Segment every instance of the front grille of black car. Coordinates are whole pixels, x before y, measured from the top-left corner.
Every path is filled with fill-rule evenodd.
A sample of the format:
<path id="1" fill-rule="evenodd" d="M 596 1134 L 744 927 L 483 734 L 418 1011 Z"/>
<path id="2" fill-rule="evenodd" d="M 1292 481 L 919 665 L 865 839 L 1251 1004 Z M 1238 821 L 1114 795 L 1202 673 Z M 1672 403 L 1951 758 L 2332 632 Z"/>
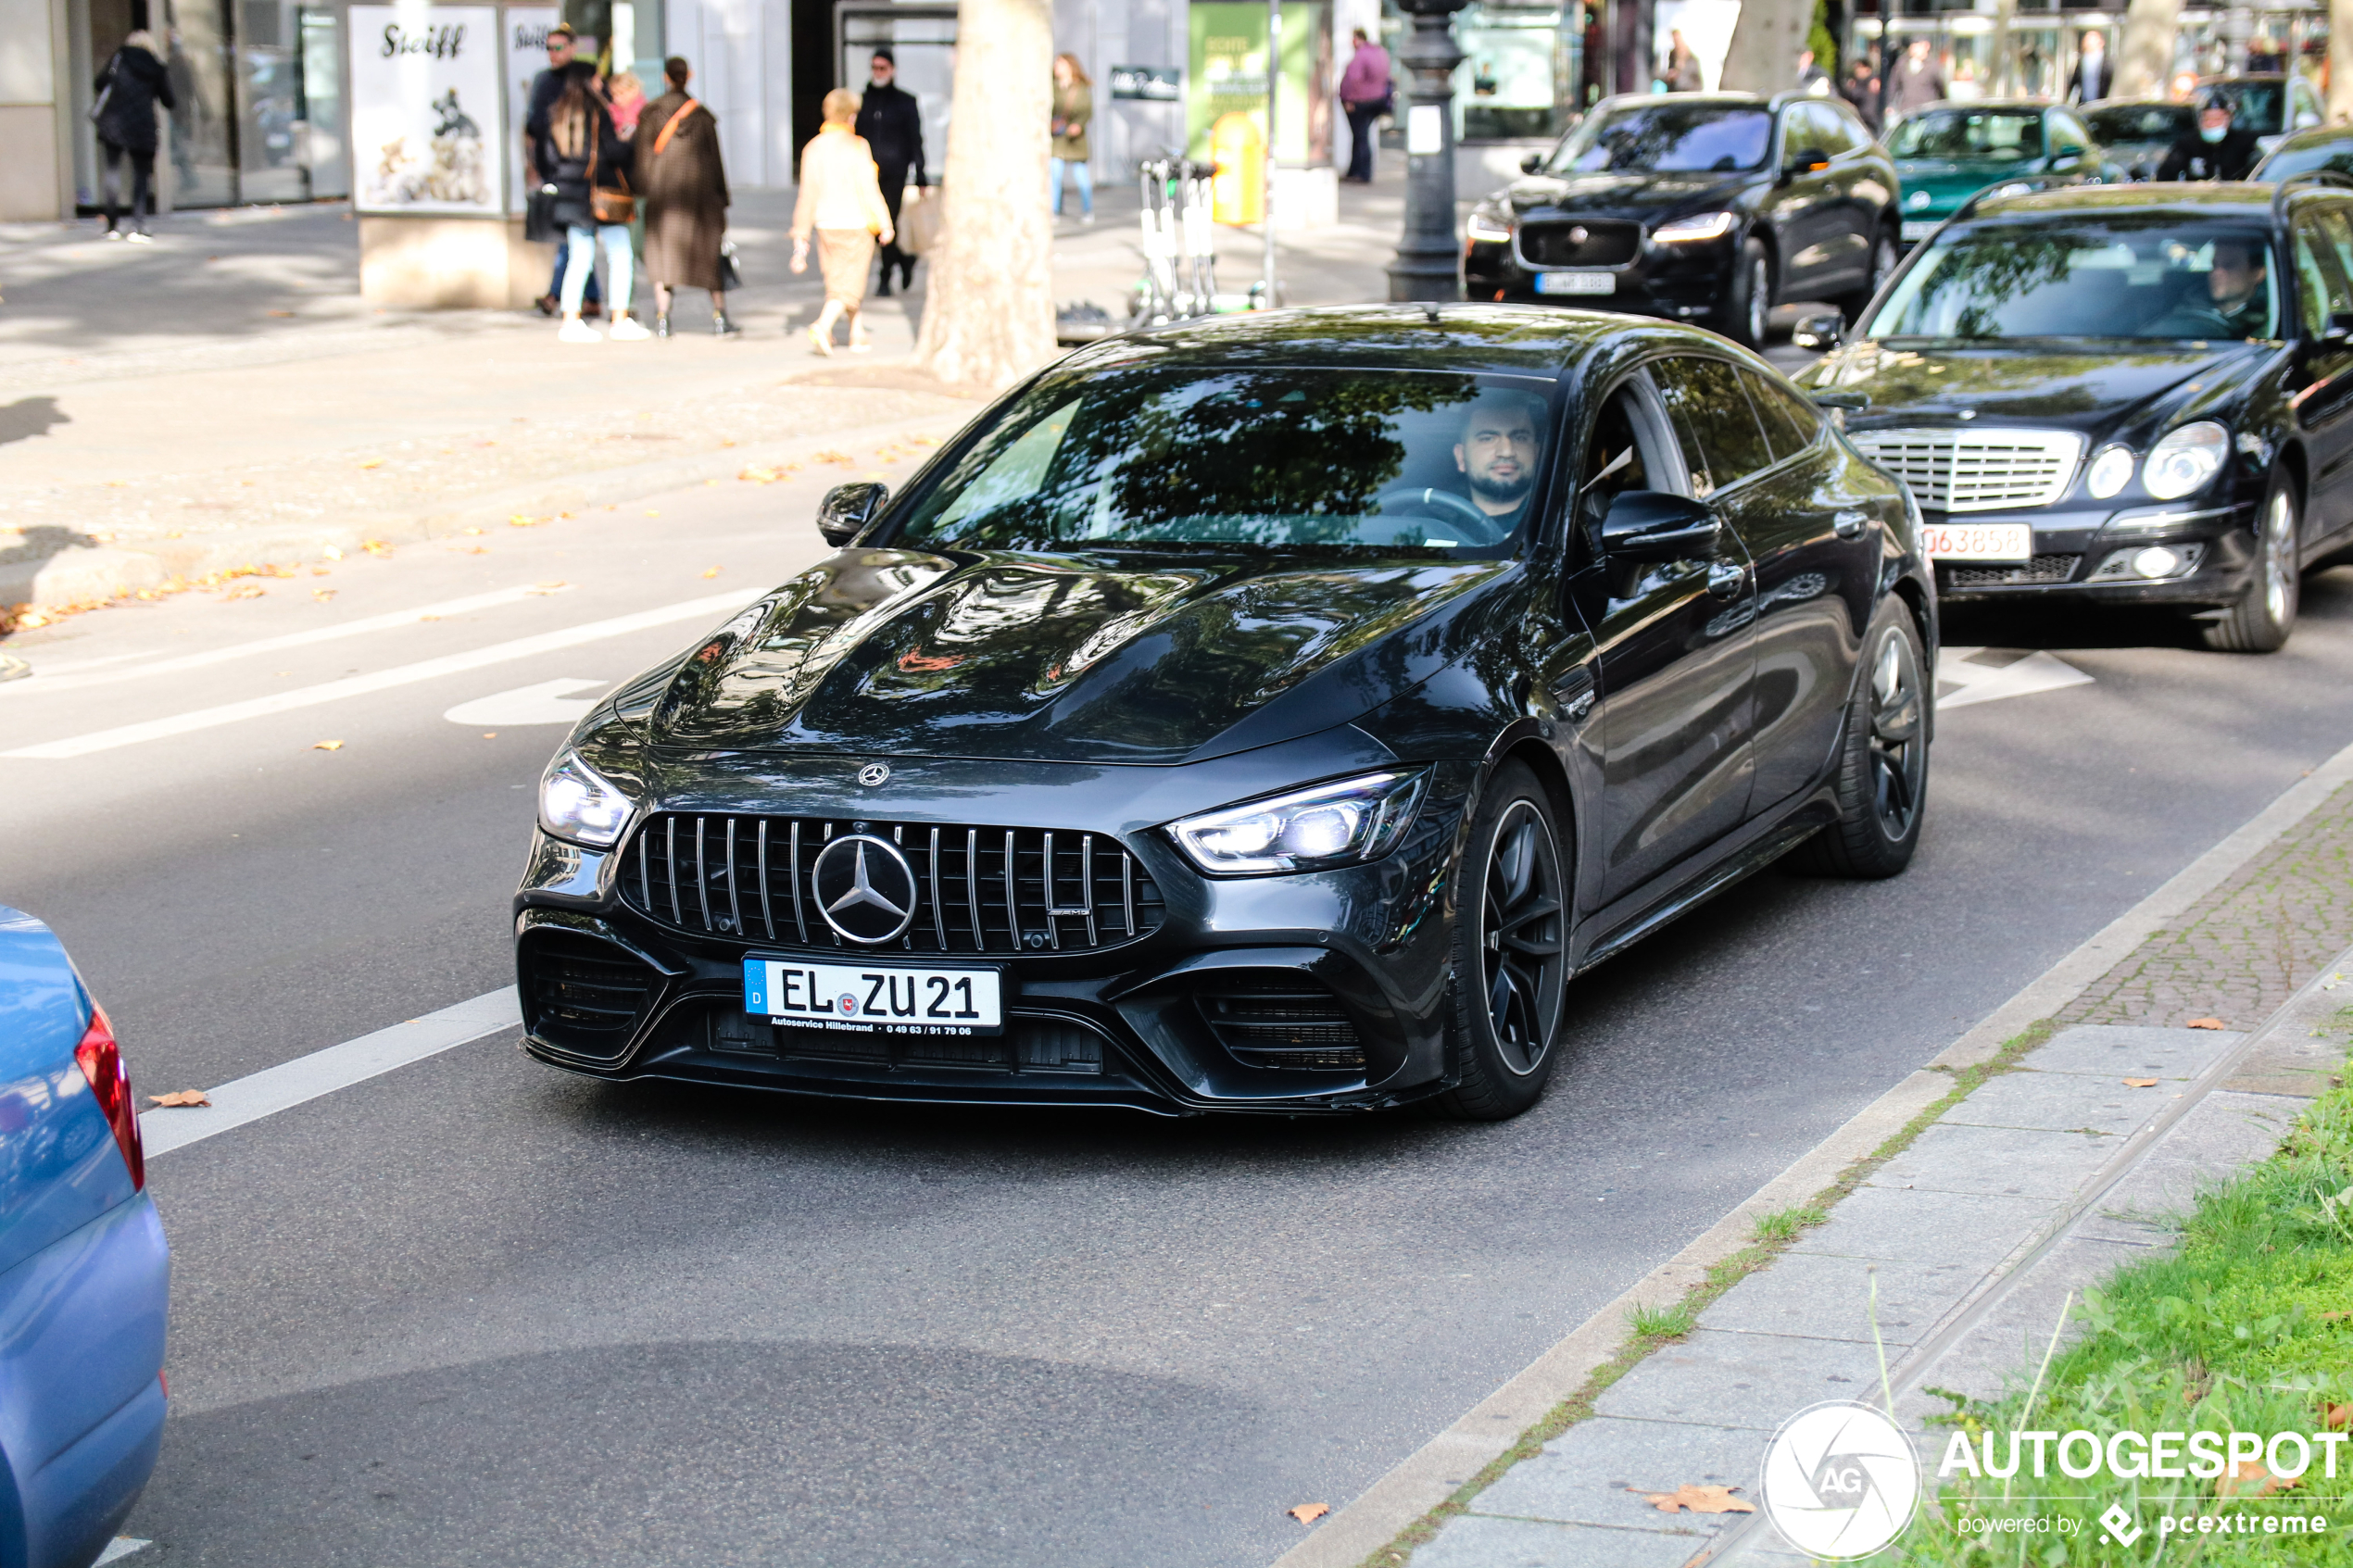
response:
<path id="1" fill-rule="evenodd" d="M 1640 244 L 1641 226 L 1630 222 L 1554 222 L 1524 224 L 1519 232 L 1519 250 L 1524 261 L 1540 266 L 1615 267 L 1632 261 Z"/>
<path id="2" fill-rule="evenodd" d="M 622 1052 L 651 1005 L 661 978 L 658 972 L 623 949 L 595 937 L 552 929 L 526 935 L 524 955 L 529 982 L 530 1025 L 534 1033 L 560 1047 L 593 1056 L 614 1057 Z"/>
<path id="3" fill-rule="evenodd" d="M 1306 976 L 1277 972 L 1212 972 L 1196 985 L 1194 997 L 1203 1017 L 1221 1044 L 1244 1065 L 1273 1069 L 1362 1072 L 1365 1059 L 1355 1025 L 1328 990 Z"/>
<path id="4" fill-rule="evenodd" d="M 850 947 L 823 918 L 814 895 L 813 865 L 820 851 L 836 834 L 862 833 L 898 844 L 915 875 L 918 907 L 898 949 L 963 954 L 1069 953 L 1115 946 L 1157 930 L 1164 919 L 1161 895 L 1137 859 L 1109 835 L 1082 832 L 837 820 L 664 813 L 649 818 L 623 854 L 618 883 L 625 904 L 660 923 L 686 933 L 799 946 Z"/>
<path id="5" fill-rule="evenodd" d="M 711 1050 L 909 1070 L 954 1069 L 980 1072 L 1100 1076 L 1105 1072 L 1104 1039 L 1089 1027 L 1066 1020 L 1018 1017 L 1009 1020 L 1004 1034 L 997 1036 L 934 1037 L 780 1028 L 738 1010 L 722 1008 L 710 1011 L 708 1043 Z"/>
<path id="6" fill-rule="evenodd" d="M 1940 563 L 1941 591 L 1965 591 L 1972 588 L 2060 583 L 2071 581 L 2082 558 L 2075 554 L 2044 554 L 2032 556 L 2028 563 L 2018 565 L 1965 566 L 1948 563 Z"/>

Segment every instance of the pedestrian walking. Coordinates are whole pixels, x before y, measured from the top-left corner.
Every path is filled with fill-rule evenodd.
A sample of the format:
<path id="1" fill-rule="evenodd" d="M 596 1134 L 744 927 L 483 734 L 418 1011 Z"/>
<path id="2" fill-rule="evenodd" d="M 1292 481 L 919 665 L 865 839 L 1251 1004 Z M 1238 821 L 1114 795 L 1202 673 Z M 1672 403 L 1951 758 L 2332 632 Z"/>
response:
<path id="1" fill-rule="evenodd" d="M 2160 163 L 2154 178 L 2158 181 L 2242 181 L 2263 152 L 2254 132 L 2234 123 L 2233 107 L 2227 99 L 2215 94 L 2200 107 L 2196 125 L 2182 132 Z"/>
<path id="2" fill-rule="evenodd" d="M 1881 83 L 1868 57 L 1858 56 L 1852 65 L 1848 77 L 1840 83 L 1840 94 L 1856 110 L 1866 125 L 1876 135 L 1880 130 Z"/>
<path id="3" fill-rule="evenodd" d="M 1661 75 L 1669 93 L 1697 93 L 1705 91 L 1705 74 L 1697 56 L 1685 40 L 1679 28 L 1670 28 L 1670 48 Z"/>
<path id="4" fill-rule="evenodd" d="M 1093 113 L 1091 84 L 1075 55 L 1062 52 L 1052 61 L 1053 84 L 1051 105 L 1050 175 L 1051 210 L 1055 217 L 1063 216 L 1066 172 L 1076 180 L 1081 203 L 1083 223 L 1091 224 L 1094 220 L 1088 128 Z"/>
<path id="5" fill-rule="evenodd" d="M 1945 100 L 1949 95 L 1947 80 L 1931 58 L 1930 39 L 1915 38 L 1891 74 L 1888 97 L 1888 119 L 1899 119 L 1927 105 Z"/>
<path id="6" fill-rule="evenodd" d="M 622 71 L 610 76 L 605 84 L 604 93 L 614 124 L 616 134 L 624 140 L 632 140 L 647 103 L 641 80 L 632 71 Z"/>
<path id="7" fill-rule="evenodd" d="M 1798 91 L 1811 96 L 1826 97 L 1831 95 L 1834 86 L 1829 72 L 1818 64 L 1814 51 L 1810 47 L 1802 49 L 1798 52 L 1796 82 Z"/>
<path id="8" fill-rule="evenodd" d="M 919 100 L 895 84 L 895 55 L 887 47 L 875 49 L 870 60 L 870 83 L 861 104 L 854 129 L 867 143 L 877 168 L 878 185 L 892 221 L 894 239 L 880 245 L 881 275 L 878 295 L 887 297 L 892 293 L 893 270 L 899 272 L 900 287 L 911 287 L 916 257 L 900 249 L 894 241 L 906 187 L 911 181 L 920 193 L 927 187 Z"/>
<path id="9" fill-rule="evenodd" d="M 790 268 L 796 275 L 807 270 L 812 231 L 825 291 L 824 306 L 806 332 L 816 353 L 831 357 L 833 323 L 847 315 L 851 352 L 868 352 L 862 315 L 866 282 L 878 240 L 888 245 L 896 232 L 879 184 L 877 167 L 868 143 L 853 129 L 861 105 L 857 95 L 838 87 L 826 94 L 822 105 L 823 127 L 803 151 L 792 232 L 794 246 Z"/>
<path id="10" fill-rule="evenodd" d="M 1353 51 L 1337 89 L 1352 132 L 1351 158 L 1344 181 L 1363 184 L 1372 183 L 1377 139 L 1377 121 L 1393 109 L 1393 85 L 1390 57 L 1386 50 L 1374 42 L 1364 28 L 1353 30 Z"/>
<path id="11" fill-rule="evenodd" d="M 634 265 L 629 222 L 635 199 L 627 194 L 632 147 L 616 134 L 610 110 L 596 90 L 594 65 L 576 60 L 565 68 L 565 87 L 543 119 L 530 127 L 541 157 L 537 171 L 543 182 L 555 187 L 553 218 L 565 232 L 569 261 L 560 285 L 561 341 L 576 343 L 600 342 L 599 334 L 582 319 L 582 302 L 599 246 L 607 257 L 613 339 L 630 341 L 652 335 L 629 317 Z"/>
<path id="12" fill-rule="evenodd" d="M 102 192 L 107 240 L 126 238 L 118 226 L 121 167 L 127 158 L 131 169 L 129 242 L 152 244 L 146 220 L 154 214 L 154 170 L 158 140 L 155 108 L 175 109 L 177 105 L 165 63 L 150 32 L 143 29 L 130 32 L 94 80 L 92 116 L 103 158 Z"/>
<path id="13" fill-rule="evenodd" d="M 657 309 L 654 335 L 668 339 L 675 288 L 701 288 L 711 295 L 713 333 L 724 338 L 741 333 L 726 314 L 722 254 L 730 199 L 715 117 L 688 94 L 691 73 L 687 59 L 673 56 L 663 63 L 668 91 L 643 109 L 633 148 L 637 184 L 645 202 L 645 270 L 653 282 Z"/>
<path id="14" fill-rule="evenodd" d="M 524 138 L 524 168 L 536 171 L 542 161 L 541 139 L 530 128 L 546 124 L 556 102 L 564 91 L 576 45 L 576 35 L 568 24 L 559 23 L 548 29 L 545 43 L 547 66 L 534 77 L 526 106 Z M 535 306 L 544 316 L 558 314 L 561 286 L 569 268 L 569 241 L 559 225 L 549 283 Z M 592 270 L 582 304 L 583 314 L 592 319 L 601 313 L 601 294 Z"/>
<path id="15" fill-rule="evenodd" d="M 2102 33 L 2087 31 L 2082 35 L 2078 63 L 2069 81 L 2066 95 L 2068 101 L 2084 105 L 2094 104 L 2108 96 L 2113 89 L 2113 75 L 2105 57 L 2105 43 Z"/>

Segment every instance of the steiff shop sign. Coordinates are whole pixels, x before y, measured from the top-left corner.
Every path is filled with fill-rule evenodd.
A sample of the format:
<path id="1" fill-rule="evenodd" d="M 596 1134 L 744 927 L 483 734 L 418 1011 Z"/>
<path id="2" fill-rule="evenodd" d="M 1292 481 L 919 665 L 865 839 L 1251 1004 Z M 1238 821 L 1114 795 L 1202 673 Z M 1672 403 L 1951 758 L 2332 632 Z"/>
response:
<path id="1" fill-rule="evenodd" d="M 353 5 L 348 11 L 351 49 L 352 143 L 358 210 L 370 213 L 497 216 L 501 211 L 506 154 L 499 132 L 502 61 L 496 7 L 402 5 Z"/>

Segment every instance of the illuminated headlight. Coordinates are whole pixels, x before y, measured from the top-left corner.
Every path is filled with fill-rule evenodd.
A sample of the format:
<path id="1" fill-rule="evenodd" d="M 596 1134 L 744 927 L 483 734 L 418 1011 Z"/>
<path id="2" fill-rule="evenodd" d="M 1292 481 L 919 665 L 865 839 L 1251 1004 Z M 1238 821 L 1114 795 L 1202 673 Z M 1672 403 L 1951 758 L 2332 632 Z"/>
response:
<path id="1" fill-rule="evenodd" d="M 2130 482 L 2134 465 L 2133 456 L 2127 447 L 2111 446 L 2100 452 L 2092 464 L 2086 479 L 2086 490 L 2091 496 L 2104 499 L 2117 495 Z"/>
<path id="2" fill-rule="evenodd" d="M 1906 205 L 1908 209 L 1917 211 L 1927 207 L 1931 202 L 1930 194 L 1924 191 L 1916 191 L 1906 198 Z"/>
<path id="3" fill-rule="evenodd" d="M 1660 225 L 1652 234 L 1653 241 L 1670 244 L 1699 242 L 1721 238 L 1731 232 L 1736 222 L 1735 215 L 1729 211 L 1718 211 L 1678 220 Z"/>
<path id="4" fill-rule="evenodd" d="M 1465 231 L 1467 240 L 1477 243 L 1508 243 L 1512 236 L 1512 229 L 1508 223 L 1489 212 L 1476 210 L 1466 219 Z"/>
<path id="5" fill-rule="evenodd" d="M 1320 870 L 1377 859 L 1394 847 L 1410 823 L 1424 796 L 1427 771 L 1378 772 L 1177 821 L 1170 829 L 1181 848 L 1202 870 L 1212 874 L 1231 875 Z"/>
<path id="6" fill-rule="evenodd" d="M 540 822 L 550 835 L 597 848 L 610 848 L 620 837 L 633 809 L 633 803 L 622 791 L 592 770 L 573 752 L 561 755 L 543 777 L 540 794 Z"/>
<path id="7" fill-rule="evenodd" d="M 2219 470 L 2228 449 L 2229 434 L 2220 423 L 2201 420 L 2180 428 L 2165 435 L 2151 450 L 2143 467 L 2143 485 L 2151 495 L 2165 501 L 2192 495 L 2207 484 Z"/>

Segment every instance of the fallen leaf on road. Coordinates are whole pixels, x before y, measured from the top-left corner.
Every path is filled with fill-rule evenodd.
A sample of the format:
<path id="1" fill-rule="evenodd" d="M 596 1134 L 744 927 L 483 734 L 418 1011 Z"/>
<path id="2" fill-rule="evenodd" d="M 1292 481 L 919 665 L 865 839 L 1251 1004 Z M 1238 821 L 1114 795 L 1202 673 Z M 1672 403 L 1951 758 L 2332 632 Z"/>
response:
<path id="1" fill-rule="evenodd" d="M 714 578 L 722 573 L 724 567 L 714 566 L 704 571 L 700 575 L 705 578 Z"/>
<path id="2" fill-rule="evenodd" d="M 711 478 L 705 481 L 706 486 L 716 486 L 722 483 L 719 479 Z"/>
<path id="3" fill-rule="evenodd" d="M 2186 1026 L 2193 1029 L 2225 1030 L 2229 1026 L 2221 1019 L 2214 1016 L 2190 1020 Z"/>
<path id="4" fill-rule="evenodd" d="M 321 576 L 331 574 L 329 567 L 321 565 L 315 565 L 310 570 L 312 575 Z"/>
<path id="5" fill-rule="evenodd" d="M 318 749 L 327 751 L 338 751 L 343 747 L 344 742 L 339 739 L 332 739 L 314 743 L 312 749 Z"/>
<path id="6" fill-rule="evenodd" d="M 311 590 L 311 594 L 315 600 L 323 603 L 331 601 L 339 591 L 333 588 L 318 587 Z"/>
<path id="7" fill-rule="evenodd" d="M 378 457 L 361 461 L 358 466 L 363 470 L 375 469 L 384 466 L 385 460 Z"/>
<path id="8" fill-rule="evenodd" d="M 389 557 L 393 552 L 392 546 L 381 540 L 369 539 L 361 541 L 361 549 L 371 555 L 380 557 Z"/>
<path id="9" fill-rule="evenodd" d="M 430 622 L 442 621 L 441 615 L 426 613 L 421 614 L 416 618 L 421 621 Z"/>
<path id="10" fill-rule="evenodd" d="M 834 450 L 827 450 L 813 454 L 810 460 L 817 462 L 833 463 L 847 467 L 855 467 L 855 458 L 849 454 Z"/>
<path id="11" fill-rule="evenodd" d="M 165 1108 L 209 1107 L 211 1103 L 204 1091 L 187 1090 L 149 1097 L 151 1104 Z"/>
<path id="12" fill-rule="evenodd" d="M 1698 1513 L 1755 1512 L 1755 1505 L 1732 1495 L 1738 1487 L 1685 1484 L 1670 1494 L 1645 1494 L 1645 1499 L 1660 1512 L 1672 1513 L 1684 1510 Z"/>
<path id="13" fill-rule="evenodd" d="M 255 598 L 264 596 L 266 591 L 259 583 L 246 583 L 229 590 L 223 596 L 224 601 Z"/>
<path id="14" fill-rule="evenodd" d="M 474 526 L 469 526 L 462 531 L 466 536 L 481 536 L 484 532 L 482 528 Z"/>
<path id="15" fill-rule="evenodd" d="M 109 487 L 127 487 L 129 482 L 118 480 L 111 480 L 105 483 Z"/>
<path id="16" fill-rule="evenodd" d="M 759 465 L 747 465 L 736 475 L 738 481 L 764 484 L 774 483 L 785 477 L 783 471 L 777 468 Z"/>
<path id="17" fill-rule="evenodd" d="M 2217 1497 L 2227 1498 L 2235 1496 L 2259 1498 L 2301 1486 L 2301 1479 L 2275 1475 L 2259 1460 L 2241 1461 L 2217 1482 Z"/>
<path id="18" fill-rule="evenodd" d="M 487 740 L 497 738 L 497 732 L 486 732 L 483 734 L 482 738 Z"/>
<path id="19" fill-rule="evenodd" d="M 554 520 L 550 518 L 533 518 L 526 515 L 518 514 L 508 519 L 510 527 L 523 528 L 542 525 Z"/>
<path id="20" fill-rule="evenodd" d="M 338 547 L 331 546 L 323 548 L 321 552 L 323 558 L 332 561 L 343 559 L 344 552 Z"/>
<path id="21" fill-rule="evenodd" d="M 653 510 L 649 509 L 645 512 L 645 516 L 651 518 L 658 518 L 662 514 L 658 510 Z"/>
<path id="22" fill-rule="evenodd" d="M 1286 1512 L 1303 1524 L 1312 1524 L 1330 1512 L 1328 1506 L 1320 1502 L 1311 1502 L 1295 1507 Z"/>
<path id="23" fill-rule="evenodd" d="M 2159 1080 L 2153 1078 L 2126 1078 L 2121 1081 L 2125 1086 L 2139 1088 L 2158 1086 Z"/>
<path id="24" fill-rule="evenodd" d="M 534 583 L 529 591 L 536 595 L 551 595 L 567 589 L 571 584 L 561 579 Z"/>
<path id="25" fill-rule="evenodd" d="M 296 312 L 286 309 L 271 309 L 267 312 L 270 317 L 284 318 L 294 316 Z"/>

